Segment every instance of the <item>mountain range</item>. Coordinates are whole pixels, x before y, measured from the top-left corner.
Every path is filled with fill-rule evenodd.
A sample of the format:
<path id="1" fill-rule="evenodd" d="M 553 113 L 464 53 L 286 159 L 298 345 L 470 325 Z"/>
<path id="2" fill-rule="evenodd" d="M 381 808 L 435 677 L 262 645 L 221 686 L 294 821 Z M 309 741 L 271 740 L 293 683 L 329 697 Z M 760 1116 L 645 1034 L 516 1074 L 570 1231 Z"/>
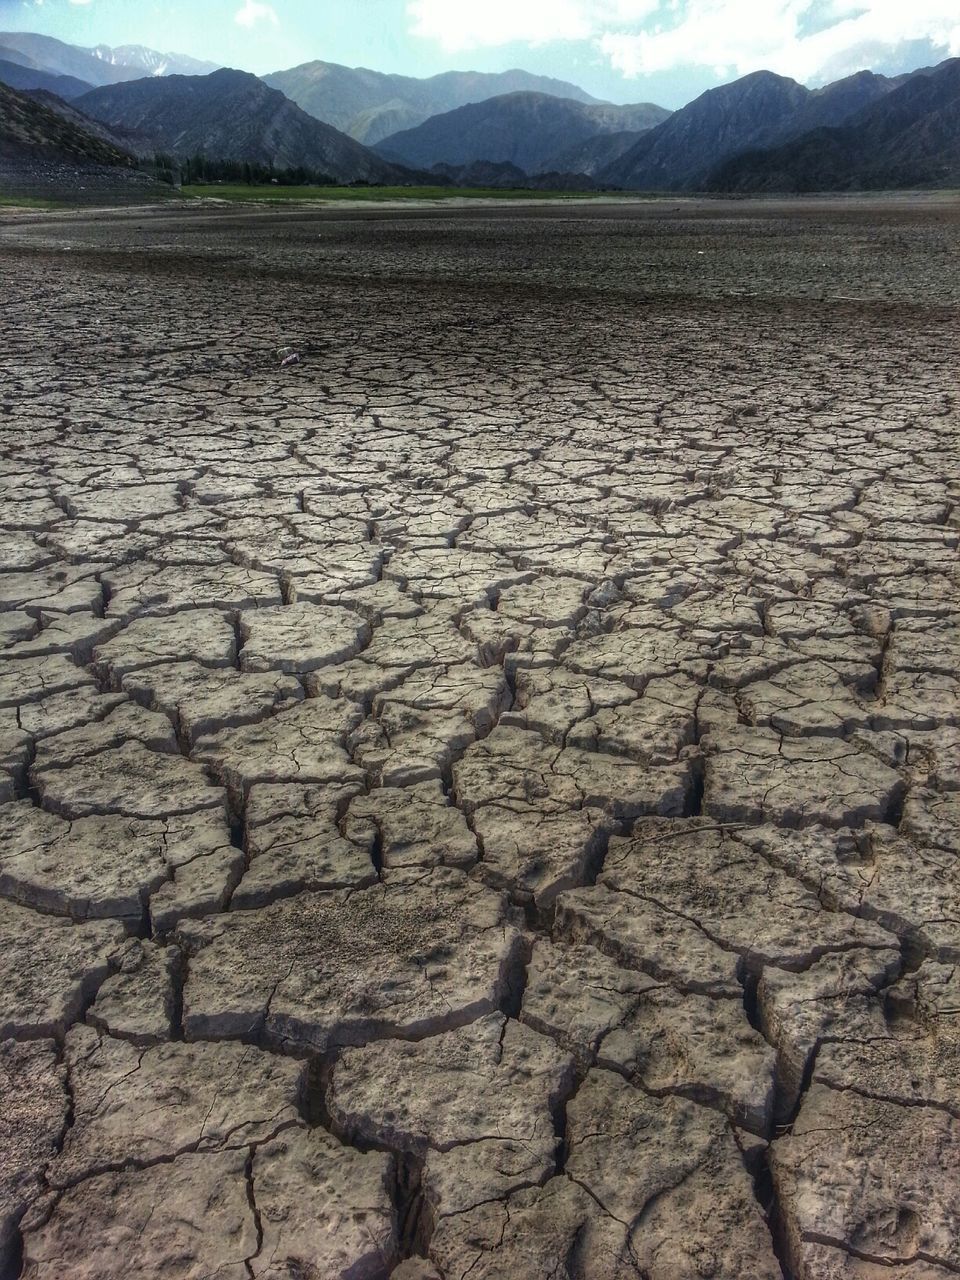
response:
<path id="1" fill-rule="evenodd" d="M 717 191 L 753 192 L 764 191 L 806 192 L 960 186 L 960 57 L 905 78 L 896 88 L 849 116 L 842 127 L 818 127 L 800 134 L 782 145 L 742 152 L 717 168 L 705 185 Z"/>
<path id="2" fill-rule="evenodd" d="M 415 168 L 428 169 L 438 165 L 470 165 L 480 161 L 512 164 L 529 174 L 568 170 L 568 156 L 599 137 L 628 133 L 632 144 L 642 133 L 666 120 L 670 113 L 652 103 L 621 106 L 581 102 L 540 93 L 516 92 L 465 106 L 433 117 L 415 128 L 394 134 L 378 143 L 375 149 L 384 157 Z"/>
<path id="3" fill-rule="evenodd" d="M 621 106 L 596 101 L 576 86 L 516 71 L 493 75 L 455 72 L 420 80 L 316 61 L 263 78 L 136 46 L 82 48 L 30 33 L 0 33 L 0 82 L 13 87 L 0 120 L 0 138 L 9 149 L 63 145 L 82 147 L 78 133 L 125 156 L 160 151 L 219 163 L 301 171 L 298 180 L 325 175 L 342 182 L 470 184 L 651 191 L 812 191 L 960 185 L 960 58 L 893 78 L 864 71 L 816 90 L 763 70 L 703 94 L 672 114 L 650 103 Z M 33 119 L 27 99 L 44 109 Z"/>
<path id="4" fill-rule="evenodd" d="M 352 68 L 320 61 L 316 61 L 265 76 L 265 81 L 282 92 L 310 114 L 370 146 L 402 130 L 413 128 L 434 116 L 474 103 L 515 92 L 532 92 L 587 103 L 598 102 L 576 85 L 518 70 L 500 73 L 448 72 L 425 79 L 381 73 L 363 68 Z"/>
<path id="5" fill-rule="evenodd" d="M 200 154 L 221 160 L 242 161 L 279 168 L 302 167 L 321 172 L 343 182 L 393 183 L 410 179 L 410 175 L 338 130 L 307 115 L 300 108 L 252 74 L 222 68 L 204 76 L 166 75 L 107 85 L 84 94 L 72 103 L 78 110 L 109 127 L 131 129 L 152 140 L 155 149 L 185 158 Z"/>
<path id="6" fill-rule="evenodd" d="M 69 78 L 79 83 L 79 90 L 67 90 L 61 85 L 60 97 L 76 96 L 94 87 L 152 76 L 176 74 L 204 75 L 216 70 L 216 64 L 204 62 L 181 54 L 165 54 L 135 44 L 113 48 L 103 44 L 89 48 L 71 45 L 49 36 L 22 32 L 0 32 L 0 60 L 49 75 Z M 18 88 L 53 88 L 47 83 L 14 85 Z"/>
<path id="7" fill-rule="evenodd" d="M 615 186 L 633 189 L 675 191 L 704 189 L 719 163 L 744 150 L 777 145 L 814 127 L 840 125 L 866 103 L 876 100 L 894 89 L 898 82 L 867 72 L 814 91 L 792 80 L 767 71 L 761 71 L 708 91 L 639 138 L 630 149 L 597 173 L 600 180 Z"/>

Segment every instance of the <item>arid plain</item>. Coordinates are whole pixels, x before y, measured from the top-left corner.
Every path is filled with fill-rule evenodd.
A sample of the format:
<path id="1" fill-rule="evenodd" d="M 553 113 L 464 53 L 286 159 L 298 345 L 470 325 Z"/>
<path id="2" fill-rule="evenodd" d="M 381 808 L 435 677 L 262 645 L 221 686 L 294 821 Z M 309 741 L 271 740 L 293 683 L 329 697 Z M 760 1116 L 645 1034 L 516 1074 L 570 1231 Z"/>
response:
<path id="1" fill-rule="evenodd" d="M 382 1280 L 948 1280 L 960 1266 L 960 201 L 942 198 L 780 203 L 666 201 L 281 212 L 239 208 L 0 216 L 0 438 L 2 442 L 0 932 L 0 1273 L 38 1280 Z"/>

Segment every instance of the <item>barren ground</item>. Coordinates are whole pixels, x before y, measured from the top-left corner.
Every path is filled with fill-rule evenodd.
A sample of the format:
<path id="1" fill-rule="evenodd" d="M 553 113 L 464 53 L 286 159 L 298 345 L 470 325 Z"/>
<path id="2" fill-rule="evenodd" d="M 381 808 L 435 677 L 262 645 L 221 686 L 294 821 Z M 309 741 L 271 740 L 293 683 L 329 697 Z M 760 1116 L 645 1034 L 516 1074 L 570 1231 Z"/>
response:
<path id="1" fill-rule="evenodd" d="M 946 1280 L 960 1272 L 960 506 L 960 205 L 946 201 L 660 202 L 462 210 L 215 211 L 0 217 L 0 435 L 2 439 L 0 910 L 0 1271 L 37 1280 L 306 1280 Z"/>

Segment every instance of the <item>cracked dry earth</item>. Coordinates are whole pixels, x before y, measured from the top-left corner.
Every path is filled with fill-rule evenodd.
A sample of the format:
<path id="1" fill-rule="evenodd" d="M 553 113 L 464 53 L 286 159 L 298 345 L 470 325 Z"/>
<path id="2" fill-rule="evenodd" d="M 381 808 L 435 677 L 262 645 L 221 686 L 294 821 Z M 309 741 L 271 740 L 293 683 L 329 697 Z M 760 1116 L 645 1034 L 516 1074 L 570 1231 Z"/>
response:
<path id="1" fill-rule="evenodd" d="M 960 1273 L 960 748 L 957 206 L 838 201 L 789 206 L 664 204 L 466 213 L 179 213 L 10 218 L 0 226 L 2 454 L 0 928 L 0 1252 L 5 1275 L 33 1280 L 349 1280 L 945 1280 Z M 290 341 L 303 361 L 281 371 L 274 350 Z"/>

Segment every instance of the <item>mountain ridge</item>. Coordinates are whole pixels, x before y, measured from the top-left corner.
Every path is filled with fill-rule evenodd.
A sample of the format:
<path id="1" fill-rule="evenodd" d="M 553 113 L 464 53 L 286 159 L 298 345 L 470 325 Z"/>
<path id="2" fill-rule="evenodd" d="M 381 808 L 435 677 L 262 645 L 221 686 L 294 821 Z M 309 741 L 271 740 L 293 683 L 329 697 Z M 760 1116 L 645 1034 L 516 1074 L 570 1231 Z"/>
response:
<path id="1" fill-rule="evenodd" d="M 423 79 L 315 60 L 284 71 L 275 72 L 262 77 L 272 87 L 279 89 L 307 112 L 370 146 L 397 132 L 414 127 L 432 117 L 457 108 L 511 92 L 544 92 L 589 104 L 600 103 L 577 85 L 517 69 L 496 73 L 448 71 Z"/>
<path id="2" fill-rule="evenodd" d="M 672 114 L 650 102 L 620 106 L 599 101 L 577 86 L 517 69 L 503 73 L 447 72 L 421 79 L 314 60 L 264 78 L 137 45 L 80 47 L 35 32 L 0 32 L 0 84 L 25 95 L 81 133 L 92 133 L 101 144 L 144 155 L 156 150 L 260 167 L 304 171 L 303 179 L 390 183 L 423 181 L 428 170 L 448 181 L 476 181 L 486 172 L 492 185 L 542 184 L 550 174 L 567 187 L 581 174 L 584 187 L 674 191 L 856 190 L 884 187 L 960 185 L 960 58 L 888 78 L 865 69 L 815 90 L 763 69 L 707 91 Z M 357 140 L 358 135 L 376 141 L 372 149 Z"/>
<path id="3" fill-rule="evenodd" d="M 960 57 L 908 76 L 890 93 L 855 113 L 841 128 L 823 127 L 805 132 L 774 148 L 753 148 L 721 163 L 710 177 L 707 188 L 717 191 L 829 191 L 960 185 Z"/>
<path id="4" fill-rule="evenodd" d="M 637 135 L 663 121 L 669 113 L 654 104 L 633 104 L 619 107 L 611 104 L 586 104 L 539 93 L 517 92 L 466 105 L 430 119 L 415 128 L 392 135 L 378 143 L 375 149 L 383 156 L 416 168 L 432 168 L 437 165 L 468 166 L 482 161 L 511 164 L 531 174 L 565 168 L 559 161 L 563 154 L 608 133 L 630 132 Z"/>
<path id="5" fill-rule="evenodd" d="M 90 83 L 73 77 L 49 72 L 37 67 L 28 66 L 5 57 L 6 50 L 0 46 L 0 81 L 13 89 L 21 92 L 37 89 L 45 90 L 57 94 L 60 98 L 68 99 L 79 96 L 93 88 Z"/>
<path id="6" fill-rule="evenodd" d="M 171 70 L 163 74 L 184 73 L 196 74 L 199 67 L 208 72 L 217 69 L 216 64 L 203 62 L 182 54 L 161 54 L 144 46 L 130 45 L 115 48 L 102 44 L 88 48 L 68 43 L 49 36 L 28 32 L 0 32 L 0 46 L 30 59 L 35 68 L 52 74 L 72 76 L 96 87 L 142 78 L 150 58 L 160 60 Z M 122 50 L 134 60 L 129 63 L 114 59 Z M 154 69 L 147 74 L 158 74 Z"/>
<path id="7" fill-rule="evenodd" d="M 100 87 L 76 100 L 73 106 L 112 128 L 121 127 L 152 138 L 157 148 L 184 157 L 200 154 L 221 160 L 243 161 L 280 168 L 307 167 L 341 181 L 397 182 L 410 176 L 344 134 L 310 116 L 252 74 L 231 69 L 221 69 L 206 76 L 168 76 L 147 78 Z"/>
<path id="8" fill-rule="evenodd" d="M 638 139 L 632 148 L 597 173 L 600 180 L 623 188 L 674 191 L 703 189 L 720 162 L 741 152 L 782 142 L 804 130 L 805 112 L 826 128 L 841 124 L 863 106 L 864 98 L 876 99 L 891 91 L 895 82 L 864 72 L 869 79 L 850 85 L 851 78 L 813 91 L 793 80 L 763 69 L 704 93 Z"/>

